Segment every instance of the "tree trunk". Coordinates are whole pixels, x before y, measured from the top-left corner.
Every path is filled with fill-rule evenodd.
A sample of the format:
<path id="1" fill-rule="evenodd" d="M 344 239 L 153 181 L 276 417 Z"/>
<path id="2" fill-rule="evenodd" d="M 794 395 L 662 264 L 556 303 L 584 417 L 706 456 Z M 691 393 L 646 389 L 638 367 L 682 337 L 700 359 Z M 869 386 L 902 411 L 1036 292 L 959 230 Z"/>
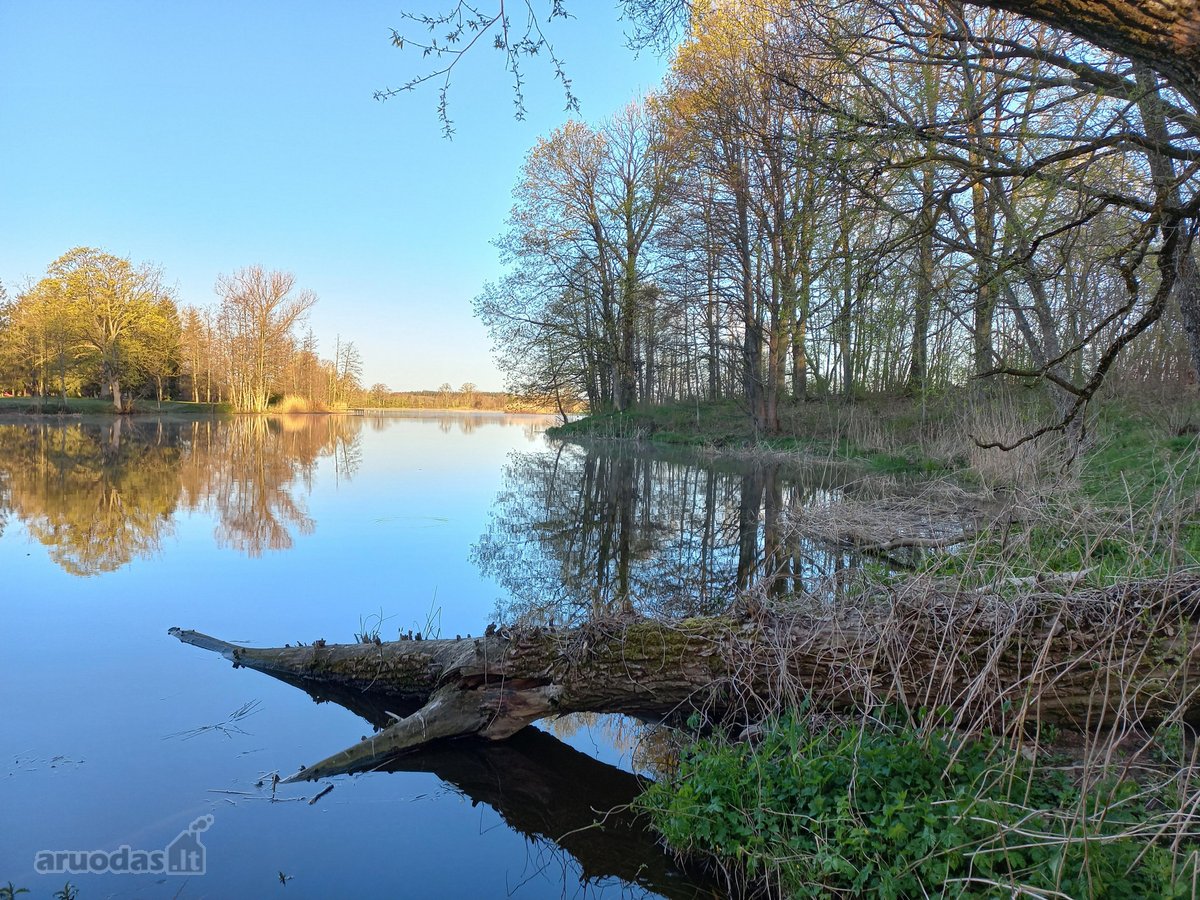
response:
<path id="1" fill-rule="evenodd" d="M 1179 242 L 1172 273 L 1175 279 L 1174 290 L 1178 302 L 1188 348 L 1194 370 L 1200 378 L 1200 276 L 1197 272 L 1192 247 L 1193 239 L 1186 229 L 1188 223 L 1182 222 L 1169 226 L 1179 230 L 1183 237 Z M 1145 92 L 1138 105 L 1147 136 L 1157 143 L 1169 141 L 1169 132 L 1163 111 L 1157 80 L 1153 74 L 1143 66 L 1135 66 L 1135 74 L 1139 85 Z M 1155 182 L 1173 207 L 1182 206 L 1182 199 L 1174 162 L 1164 154 L 1150 151 L 1147 157 Z"/>
<path id="2" fill-rule="evenodd" d="M 380 733 L 292 776 L 289 780 L 312 779 L 370 768 L 396 754 L 440 739 L 475 734 L 494 740 L 505 738 L 541 718 L 571 712 L 615 712 L 654 718 L 700 710 L 756 716 L 807 700 L 819 709 L 872 710 L 888 705 L 956 711 L 960 723 L 984 721 L 1003 728 L 1034 718 L 1080 729 L 1159 719 L 1197 706 L 1194 684 L 1200 673 L 1200 643 L 1193 627 L 1200 618 L 1200 576 L 1186 575 L 1058 596 L 1042 590 L 1019 598 L 925 584 L 924 590 L 879 588 L 871 595 L 833 605 L 816 601 L 771 614 L 751 603 L 738 614 L 664 622 L 625 616 L 594 621 L 576 629 L 500 629 L 478 639 L 426 640 L 253 649 L 173 627 L 170 633 L 182 641 L 221 654 L 234 663 L 307 687 L 355 692 L 389 704 L 397 720 Z"/>
<path id="3" fill-rule="evenodd" d="M 706 316 L 706 328 L 708 363 L 708 400 L 716 400 L 721 398 L 721 370 L 720 315 L 716 290 L 716 262 L 711 249 L 706 250 L 706 287 L 707 291 Z M 711 248 L 711 236 L 709 236 L 706 248 Z"/>
<path id="4" fill-rule="evenodd" d="M 849 242 L 849 225 L 843 221 L 839 238 L 842 263 L 840 291 L 841 295 L 841 307 L 837 323 L 838 344 L 842 370 L 842 394 L 847 401 L 854 398 L 854 374 L 852 349 L 853 303 L 852 278 L 853 274 Z"/>
<path id="5" fill-rule="evenodd" d="M 742 351 L 743 373 L 743 395 L 752 417 L 756 430 L 764 427 L 762 360 L 762 331 L 755 303 L 755 283 L 751 245 L 748 201 L 743 188 L 739 190 L 736 199 L 737 231 L 737 249 L 740 266 L 741 309 L 743 330 Z"/>
<path id="6" fill-rule="evenodd" d="M 923 179 L 923 185 L 926 192 L 922 211 L 918 219 L 921 232 L 918 238 L 917 283 L 914 301 L 913 333 L 910 365 L 907 382 L 907 393 L 912 396 L 922 396 L 928 388 L 928 333 L 932 307 L 934 263 L 933 232 L 935 228 L 932 193 L 933 181 L 931 168 L 926 167 Z"/>
<path id="7" fill-rule="evenodd" d="M 1196 260 L 1190 251 L 1182 259 L 1182 270 L 1177 295 L 1187 344 L 1194 372 L 1200 383 L 1200 273 L 1197 269 Z"/>

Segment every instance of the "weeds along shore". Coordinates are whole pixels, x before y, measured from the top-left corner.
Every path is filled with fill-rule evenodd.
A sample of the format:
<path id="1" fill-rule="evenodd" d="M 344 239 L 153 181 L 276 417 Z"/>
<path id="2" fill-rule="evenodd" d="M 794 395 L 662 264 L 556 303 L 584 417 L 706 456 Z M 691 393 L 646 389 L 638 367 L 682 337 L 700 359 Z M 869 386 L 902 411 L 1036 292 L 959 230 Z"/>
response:
<path id="1" fill-rule="evenodd" d="M 987 695 L 988 676 L 915 680 L 906 656 L 914 645 L 896 607 L 871 614 L 897 617 L 876 642 L 880 649 L 844 676 L 861 699 L 851 711 L 822 705 L 805 682 L 781 677 L 769 697 L 746 698 L 753 715 L 734 724 L 694 716 L 672 773 L 652 786 L 638 803 L 670 848 L 720 875 L 735 895 L 816 896 L 1195 897 L 1200 876 L 1200 750 L 1195 733 L 1200 701 L 1187 669 L 1200 653 L 1196 611 L 1185 606 L 1133 607 L 1139 585 L 1200 578 L 1200 403 L 1194 395 L 1110 394 L 1094 406 L 1079 443 L 1050 433 L 1008 452 L 979 446 L 992 440 L 1010 442 L 1033 429 L 1044 411 L 1037 397 L 1013 394 L 790 405 L 780 434 L 756 435 L 735 403 L 676 405 L 597 415 L 554 430 L 558 439 L 691 447 L 710 455 L 849 461 L 876 478 L 900 477 L 909 488 L 889 501 L 838 500 L 788 513 L 787 527 L 813 538 L 879 546 L 906 529 L 908 511 L 952 498 L 1000 503 L 1010 514 L 982 517 L 952 540 L 926 543 L 902 565 L 867 565 L 838 587 L 836 604 L 872 604 L 884 593 L 936 614 L 990 616 L 998 635 L 1018 633 L 1051 616 L 1048 632 L 1068 635 L 1069 657 L 1048 653 L 1049 644 L 1024 648 L 1033 663 L 1019 690 Z M 1153 670 L 1152 703 L 1118 676 L 1073 720 L 1051 722 L 1039 713 L 1039 696 L 1100 657 Z M 947 620 L 940 649 L 946 673 L 976 648 L 969 630 Z M 815 599 L 760 592 L 738 601 L 785 619 Z M 1012 643 L 995 638 L 992 675 L 1014 664 Z M 767 643 L 758 652 L 784 661 L 795 648 Z"/>

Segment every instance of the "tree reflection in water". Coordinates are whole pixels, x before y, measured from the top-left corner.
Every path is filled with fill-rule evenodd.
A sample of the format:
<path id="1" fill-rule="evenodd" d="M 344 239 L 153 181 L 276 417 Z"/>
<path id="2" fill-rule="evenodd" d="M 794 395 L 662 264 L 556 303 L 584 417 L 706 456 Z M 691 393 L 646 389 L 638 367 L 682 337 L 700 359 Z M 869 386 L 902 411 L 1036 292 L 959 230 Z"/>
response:
<path id="1" fill-rule="evenodd" d="M 512 596 L 498 611 L 501 619 L 555 620 L 566 625 L 591 616 L 631 609 L 641 614 L 674 617 L 722 612 L 738 592 L 756 586 L 773 593 L 798 592 L 857 562 L 854 555 L 790 533 L 783 521 L 786 510 L 806 504 L 830 502 L 845 486 L 844 475 L 829 467 L 805 468 L 773 461 L 698 465 L 621 448 L 563 446 L 549 453 L 515 453 L 511 458 L 486 531 L 472 549 L 472 560 Z"/>
<path id="2" fill-rule="evenodd" d="M 522 424 L 525 438 L 529 441 L 535 440 L 544 430 L 547 417 L 542 415 L 518 414 L 503 412 L 482 412 L 470 410 L 437 410 L 398 408 L 391 410 L 369 410 L 362 417 L 374 431 L 383 431 L 395 418 L 418 419 L 435 422 L 441 433 L 448 434 L 454 431 L 464 435 L 471 435 L 481 428 L 489 426 Z"/>
<path id="3" fill-rule="evenodd" d="M 342 417 L 246 417 L 221 420 L 177 421 L 118 417 L 101 421 L 0 425 L 0 523 L 10 511 L 48 549 L 51 559 L 71 574 L 86 575 L 115 571 L 135 559 L 156 556 L 164 538 L 172 534 L 177 510 L 205 510 L 215 515 L 217 543 L 254 556 L 291 547 L 295 533 L 308 534 L 315 526 L 303 503 L 319 459 L 333 456 L 339 477 L 350 477 L 358 466 L 360 420 Z"/>

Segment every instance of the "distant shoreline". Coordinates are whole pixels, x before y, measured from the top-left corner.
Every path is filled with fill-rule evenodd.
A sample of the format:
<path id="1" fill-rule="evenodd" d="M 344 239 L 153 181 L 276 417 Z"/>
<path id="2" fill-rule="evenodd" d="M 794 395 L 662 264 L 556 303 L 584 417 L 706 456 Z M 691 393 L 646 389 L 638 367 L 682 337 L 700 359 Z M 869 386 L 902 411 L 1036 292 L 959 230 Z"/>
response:
<path id="1" fill-rule="evenodd" d="M 419 415 L 516 415 L 560 418 L 557 411 L 525 408 L 511 409 L 483 409 L 463 407 L 355 407 L 327 410 L 302 410 L 270 409 L 260 413 L 234 410 L 225 404 L 198 404 L 176 401 L 136 401 L 133 408 L 118 413 L 108 402 L 101 403 L 85 398 L 82 404 L 78 398 L 70 398 L 65 408 L 59 402 L 41 405 L 25 402 L 30 398 L 16 398 L 19 402 L 14 403 L 12 398 L 0 398 L 0 423 L 35 421 L 102 421 L 152 419 L 156 418 L 186 420 L 248 416 L 284 417 L 307 416 L 337 416 L 360 417 L 414 414 Z"/>

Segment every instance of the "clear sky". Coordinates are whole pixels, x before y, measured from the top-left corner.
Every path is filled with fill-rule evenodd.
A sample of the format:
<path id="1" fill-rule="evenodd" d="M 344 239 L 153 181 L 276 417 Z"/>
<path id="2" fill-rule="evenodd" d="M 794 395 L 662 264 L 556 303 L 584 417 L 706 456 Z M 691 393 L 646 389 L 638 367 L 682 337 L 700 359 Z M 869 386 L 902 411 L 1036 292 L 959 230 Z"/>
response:
<path id="1" fill-rule="evenodd" d="M 327 352 L 336 333 L 356 342 L 364 357 L 364 382 L 406 389 L 472 381 L 487 390 L 502 387 L 486 334 L 471 313 L 471 299 L 500 269 L 492 241 L 503 228 L 520 163 L 536 139 L 565 120 L 563 94 L 544 65 L 527 62 L 527 121 L 513 121 L 511 87 L 499 52 L 483 41 L 455 70 L 450 99 L 457 132 L 452 142 L 441 137 L 433 86 L 380 103 L 371 95 L 423 71 L 418 53 L 390 46 L 390 27 L 403 28 L 399 10 L 434 12 L 448 2 L 203 2 L 34 2 L 0 0 L 0 279 L 11 294 L 70 247 L 86 245 L 161 267 L 182 303 L 212 304 L 215 277 L 251 263 L 291 271 L 321 298 L 309 320 Z M 575 0 L 568 6 L 579 18 L 550 25 L 546 32 L 567 64 L 586 120 L 597 121 L 658 84 L 665 62 L 626 50 L 617 10 L 602 0 Z"/>

